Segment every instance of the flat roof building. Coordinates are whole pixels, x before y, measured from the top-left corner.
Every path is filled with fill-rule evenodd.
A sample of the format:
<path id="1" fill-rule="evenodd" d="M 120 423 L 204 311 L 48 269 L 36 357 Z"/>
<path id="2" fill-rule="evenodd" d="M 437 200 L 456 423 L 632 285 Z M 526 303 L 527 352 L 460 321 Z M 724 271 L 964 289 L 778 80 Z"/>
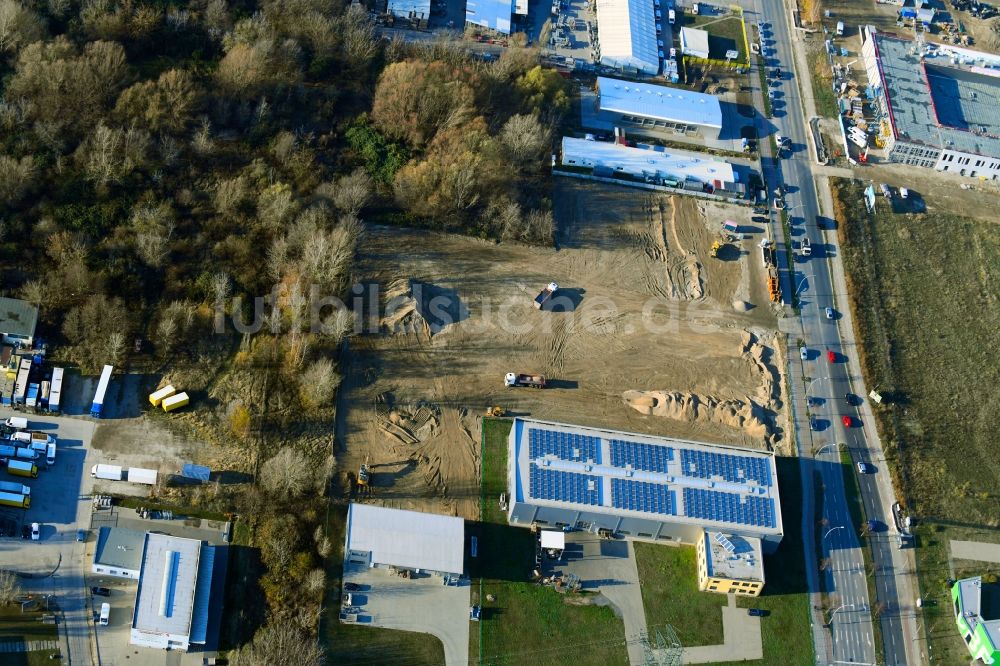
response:
<path id="1" fill-rule="evenodd" d="M 648 0 L 597 0 L 596 16 L 600 46 L 600 61 L 602 65 L 621 70 L 653 75 L 658 74 L 660 67 L 660 50 L 658 45 L 653 3 Z M 667 31 L 663 39 L 664 43 L 670 44 L 669 27 L 661 24 Z"/>
<path id="2" fill-rule="evenodd" d="M 862 30 L 862 52 L 869 81 L 870 96 L 879 119 L 878 144 L 885 149 L 890 161 L 991 180 L 1000 176 L 1000 72 L 994 55 L 984 54 L 980 58 L 968 50 L 918 44 L 911 39 L 904 39 L 879 32 L 870 25 Z"/>
<path id="3" fill-rule="evenodd" d="M 141 568 L 130 635 L 130 644 L 146 647 L 187 651 L 191 644 L 202 644 L 206 642 L 215 552 L 215 548 L 198 540 L 148 532 L 144 540 Z"/>
<path id="4" fill-rule="evenodd" d="M 98 532 L 92 569 L 93 573 L 137 580 L 140 575 L 143 550 L 146 534 L 140 531 L 114 527 L 101 527 Z"/>
<path id="5" fill-rule="evenodd" d="M 597 84 L 599 111 L 617 113 L 624 121 L 645 126 L 656 126 L 683 131 L 701 131 L 707 136 L 718 137 L 723 125 L 721 104 L 717 97 L 660 85 L 633 82 L 606 77 L 598 77 Z"/>
<path id="6" fill-rule="evenodd" d="M 351 564 L 373 567 L 391 567 L 446 576 L 460 576 L 463 570 L 464 550 L 464 522 L 462 518 L 362 504 L 352 503 L 348 512 L 345 551 L 345 559 Z"/>
<path id="7" fill-rule="evenodd" d="M 693 28 L 683 27 L 680 32 L 680 41 L 682 54 L 702 59 L 708 59 L 709 55 L 709 36 L 707 31 Z"/>
<path id="8" fill-rule="evenodd" d="M 955 618 L 962 636 L 973 659 L 988 665 L 997 663 L 1000 658 L 1000 598 L 1000 589 L 995 585 L 985 585 L 979 576 L 956 581 L 951 588 Z"/>
<path id="9" fill-rule="evenodd" d="M 508 515 L 510 524 L 601 531 L 650 541 L 671 540 L 696 545 L 706 530 L 762 541 L 763 551 L 771 552 L 780 542 L 783 531 L 773 453 L 558 423 L 516 418 L 509 434 L 508 485 L 510 496 Z"/>
<path id="10" fill-rule="evenodd" d="M 672 180 L 674 186 L 682 187 L 687 183 L 693 183 L 700 191 L 706 184 L 725 191 L 736 192 L 742 191 L 736 173 L 730 163 L 711 159 L 703 154 L 686 152 L 638 143 L 633 147 L 614 143 L 564 137 L 562 143 L 562 165 L 592 168 L 595 175 L 608 175 L 627 174 L 635 179 L 661 183 Z"/>
<path id="11" fill-rule="evenodd" d="M 761 544 L 758 539 L 715 531 L 705 531 L 696 546 L 699 590 L 725 594 L 731 593 L 748 596 L 759 596 L 764 586 L 764 571 Z"/>
<path id="12" fill-rule="evenodd" d="M 0 337 L 3 343 L 17 345 L 28 348 L 32 347 L 38 318 L 38 309 L 29 302 L 14 298 L 0 297 Z"/>

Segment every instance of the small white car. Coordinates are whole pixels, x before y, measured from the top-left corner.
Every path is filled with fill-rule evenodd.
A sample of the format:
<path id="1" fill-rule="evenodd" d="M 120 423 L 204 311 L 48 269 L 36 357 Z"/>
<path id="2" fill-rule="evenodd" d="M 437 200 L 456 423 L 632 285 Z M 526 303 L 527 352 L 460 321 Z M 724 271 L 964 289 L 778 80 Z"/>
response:
<path id="1" fill-rule="evenodd" d="M 859 461 L 857 464 L 858 473 L 863 474 L 867 474 L 869 470 L 867 464 L 864 462 Z"/>
<path id="2" fill-rule="evenodd" d="M 802 361 L 808 360 L 809 356 L 809 355 L 808 351 L 806 347 L 803 346 L 799 348 L 800 353 L 800 357 Z"/>
<path id="3" fill-rule="evenodd" d="M 825 310 L 825 315 L 828 320 L 830 320 L 834 319 L 834 311 L 832 307 L 826 307 Z"/>
<path id="4" fill-rule="evenodd" d="M 40 524 L 36 522 L 31 524 L 31 540 L 36 540 L 36 541 L 40 539 Z"/>

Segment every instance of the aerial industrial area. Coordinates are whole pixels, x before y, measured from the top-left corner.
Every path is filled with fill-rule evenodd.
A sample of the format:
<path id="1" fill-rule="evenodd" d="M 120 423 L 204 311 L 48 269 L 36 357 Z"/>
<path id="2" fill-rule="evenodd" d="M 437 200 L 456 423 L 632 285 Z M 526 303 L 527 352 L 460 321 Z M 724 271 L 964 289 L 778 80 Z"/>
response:
<path id="1" fill-rule="evenodd" d="M 744 0 L 733 4 L 664 0 L 456 0 L 87 2 L 0 0 L 0 664 L 118 665 L 605 664 L 1000 664 L 1000 531 L 995 494 L 999 365 L 990 344 L 1000 323 L 1000 11 L 977 0 Z"/>

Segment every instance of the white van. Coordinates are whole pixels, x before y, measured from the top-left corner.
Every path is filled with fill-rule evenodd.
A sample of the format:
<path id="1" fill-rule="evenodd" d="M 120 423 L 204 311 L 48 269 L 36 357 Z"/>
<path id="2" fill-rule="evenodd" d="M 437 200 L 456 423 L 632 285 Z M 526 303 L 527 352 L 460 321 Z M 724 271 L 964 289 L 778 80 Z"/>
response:
<path id="1" fill-rule="evenodd" d="M 99 625 L 103 626 L 107 626 L 109 623 L 110 612 L 111 608 L 109 603 L 102 603 L 100 612 L 99 621 Z"/>
<path id="2" fill-rule="evenodd" d="M 692 14 L 695 15 L 699 15 L 699 5 L 696 1 L 692 6 Z"/>
<path id="3" fill-rule="evenodd" d="M 837 36 L 843 36 L 845 27 L 843 22 L 842 21 L 838 21 L 836 27 L 836 32 Z"/>
<path id="4" fill-rule="evenodd" d="M 13 416 L 6 419 L 5 424 L 7 427 L 14 428 L 19 430 L 23 430 L 28 428 L 28 419 L 24 417 L 13 417 Z"/>
<path id="5" fill-rule="evenodd" d="M 47 444 L 46 457 L 46 461 L 49 466 L 54 465 L 56 458 L 56 444 L 54 443 Z"/>

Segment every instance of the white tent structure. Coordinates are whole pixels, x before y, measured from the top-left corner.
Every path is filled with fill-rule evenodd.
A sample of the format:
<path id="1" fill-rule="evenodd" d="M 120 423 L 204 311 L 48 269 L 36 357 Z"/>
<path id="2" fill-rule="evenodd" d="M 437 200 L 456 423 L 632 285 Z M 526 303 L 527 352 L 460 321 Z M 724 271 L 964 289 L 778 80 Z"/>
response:
<path id="1" fill-rule="evenodd" d="M 601 52 L 601 64 L 620 69 L 636 70 L 653 76 L 659 72 L 660 62 L 653 3 L 648 0 L 597 0 L 597 19 L 599 40 Z"/>

